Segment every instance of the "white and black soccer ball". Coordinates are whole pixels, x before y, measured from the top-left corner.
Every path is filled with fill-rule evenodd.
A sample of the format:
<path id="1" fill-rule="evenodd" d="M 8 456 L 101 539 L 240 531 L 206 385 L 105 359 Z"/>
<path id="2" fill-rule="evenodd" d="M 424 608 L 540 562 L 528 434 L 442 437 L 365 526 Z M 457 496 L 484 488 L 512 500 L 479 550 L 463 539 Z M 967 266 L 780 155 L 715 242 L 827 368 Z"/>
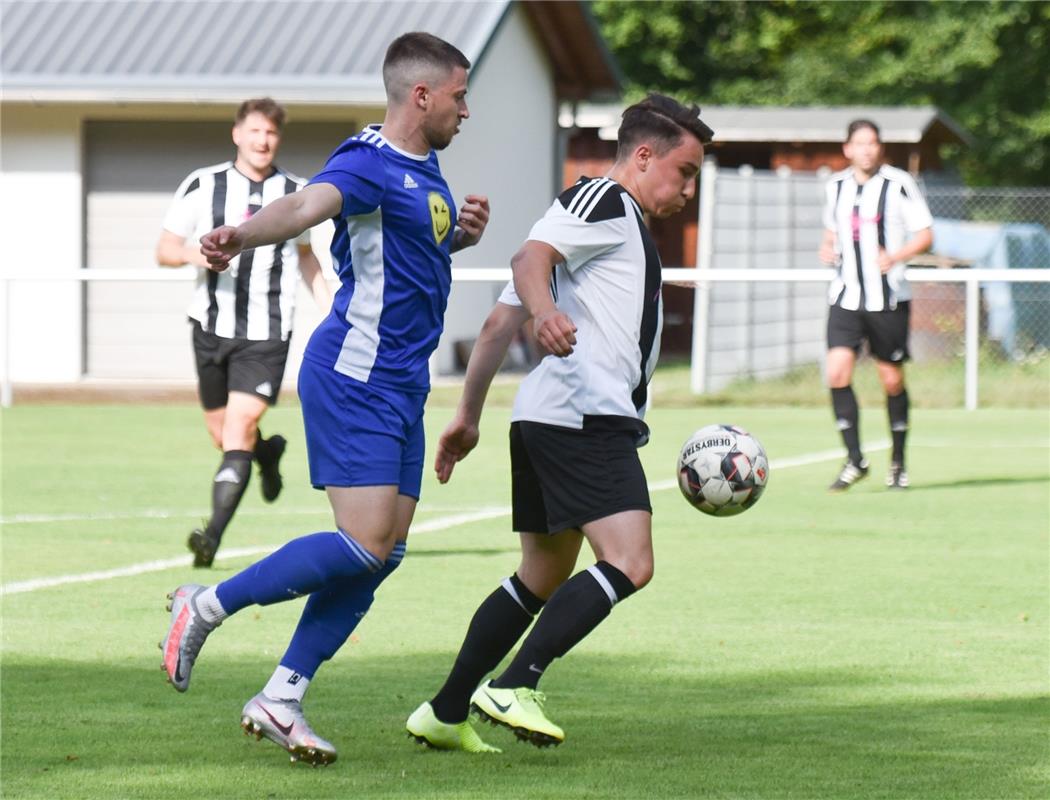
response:
<path id="1" fill-rule="evenodd" d="M 748 432 L 736 426 L 715 424 L 700 429 L 690 436 L 683 446 L 678 461 L 678 477 L 680 490 L 690 504 L 704 513 L 720 517 L 736 515 L 752 507 L 760 498 L 767 484 L 769 473 L 768 458 L 760 442 Z"/>

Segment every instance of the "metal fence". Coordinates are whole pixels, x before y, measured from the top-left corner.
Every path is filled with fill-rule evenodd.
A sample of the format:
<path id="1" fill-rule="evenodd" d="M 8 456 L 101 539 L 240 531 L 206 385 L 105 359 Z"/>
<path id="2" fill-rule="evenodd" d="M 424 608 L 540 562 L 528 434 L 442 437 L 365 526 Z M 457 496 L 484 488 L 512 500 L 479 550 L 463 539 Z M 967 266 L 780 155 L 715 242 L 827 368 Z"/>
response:
<path id="1" fill-rule="evenodd" d="M 803 403 L 823 396 L 822 380 L 829 271 L 817 268 L 825 174 L 722 169 L 706 164 L 702 175 L 698 267 L 699 280 L 695 297 L 691 381 L 694 393 L 732 396 L 764 387 L 773 400 L 788 397 Z M 926 191 L 934 218 L 934 254 L 924 264 L 953 265 L 955 269 L 909 271 L 913 286 L 911 346 L 914 365 L 909 371 L 924 380 L 928 405 L 977 407 L 978 402 L 988 405 L 1046 405 L 1050 384 L 1050 189 L 974 189 L 931 185 Z"/>

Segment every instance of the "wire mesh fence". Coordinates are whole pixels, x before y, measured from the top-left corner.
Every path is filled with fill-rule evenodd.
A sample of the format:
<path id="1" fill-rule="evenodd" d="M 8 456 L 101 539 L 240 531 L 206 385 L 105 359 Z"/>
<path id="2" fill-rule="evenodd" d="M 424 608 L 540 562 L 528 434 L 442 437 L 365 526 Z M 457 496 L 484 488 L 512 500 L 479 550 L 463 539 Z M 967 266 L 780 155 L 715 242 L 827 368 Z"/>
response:
<path id="1" fill-rule="evenodd" d="M 820 216 L 825 176 L 805 172 L 704 169 L 701 194 L 701 267 L 728 278 L 728 270 L 740 271 L 741 281 L 720 281 L 701 291 L 694 319 L 693 386 L 712 400 L 807 403 L 826 401 L 822 372 L 827 308 L 826 283 L 786 279 L 768 283 L 747 280 L 748 271 L 769 267 L 813 271 L 822 226 Z M 1050 404 L 1050 283 L 991 279 L 1000 270 L 1045 270 L 1050 278 L 1050 189 L 973 188 L 933 185 L 925 189 L 934 220 L 934 253 L 919 262 L 929 266 L 979 269 L 990 278 L 982 279 L 974 308 L 977 362 L 981 405 L 1037 406 Z M 914 282 L 912 288 L 909 380 L 922 382 L 921 404 L 946 408 L 966 404 L 967 293 L 964 282 Z M 856 373 L 860 386 L 878 392 L 870 357 L 863 354 Z M 699 381 L 695 380 L 697 361 L 703 373 Z"/>

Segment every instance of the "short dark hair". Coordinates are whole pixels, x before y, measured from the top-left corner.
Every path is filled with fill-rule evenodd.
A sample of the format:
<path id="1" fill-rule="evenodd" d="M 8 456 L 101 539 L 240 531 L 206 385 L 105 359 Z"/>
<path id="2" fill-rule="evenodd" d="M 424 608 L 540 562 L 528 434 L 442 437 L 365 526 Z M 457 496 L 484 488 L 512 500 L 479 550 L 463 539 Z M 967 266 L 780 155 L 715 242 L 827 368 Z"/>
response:
<path id="1" fill-rule="evenodd" d="M 845 141 L 848 143 L 856 131 L 863 129 L 870 129 L 875 135 L 881 145 L 881 134 L 877 125 L 869 119 L 862 118 L 856 119 L 850 122 L 847 128 L 847 136 Z"/>
<path id="2" fill-rule="evenodd" d="M 645 99 L 629 107 L 623 112 L 618 134 L 617 159 L 624 157 L 642 141 L 649 142 L 658 155 L 663 155 L 678 145 L 685 133 L 693 135 L 704 145 L 712 141 L 714 133 L 700 118 L 700 107 L 694 104 L 687 106 L 662 94 L 650 93 Z"/>
<path id="3" fill-rule="evenodd" d="M 397 37 L 389 46 L 386 52 L 382 68 L 383 82 L 389 98 L 400 99 L 405 87 L 406 77 L 414 83 L 417 79 L 414 74 L 410 76 L 397 74 L 406 71 L 414 73 L 423 70 L 432 70 L 447 73 L 458 67 L 469 70 L 471 63 L 459 49 L 440 38 L 425 32 L 409 32 Z"/>
<path id="4" fill-rule="evenodd" d="M 247 116 L 253 113 L 260 113 L 276 126 L 279 130 L 283 129 L 286 118 L 286 111 L 282 106 L 270 97 L 247 99 L 240 106 L 235 117 L 235 125 L 243 122 Z"/>

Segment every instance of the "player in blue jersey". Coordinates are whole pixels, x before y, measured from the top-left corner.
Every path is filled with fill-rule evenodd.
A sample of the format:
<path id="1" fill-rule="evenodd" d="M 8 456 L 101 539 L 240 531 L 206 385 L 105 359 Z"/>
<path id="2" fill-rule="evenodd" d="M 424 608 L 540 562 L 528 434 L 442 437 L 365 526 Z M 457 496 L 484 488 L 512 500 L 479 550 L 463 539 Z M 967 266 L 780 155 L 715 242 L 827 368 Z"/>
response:
<path id="1" fill-rule="evenodd" d="M 334 515 L 335 529 L 303 536 L 217 586 L 183 585 L 171 595 L 171 625 L 162 646 L 168 680 L 181 692 L 188 688 L 190 672 L 205 638 L 228 616 L 252 604 L 264 605 L 309 595 L 293 639 L 268 684 L 243 707 L 241 722 L 245 732 L 269 738 L 292 754 L 292 759 L 327 765 L 337 758 L 334 746 L 311 731 L 300 704 L 317 668 L 340 648 L 370 607 L 376 588 L 400 563 L 420 490 L 424 450 L 423 407 L 429 388 L 428 359 L 438 343 L 451 282 L 450 253 L 479 242 L 488 220 L 488 200 L 472 194 L 456 214 L 451 193 L 441 174 L 435 152 L 448 146 L 469 114 L 466 102 L 468 60 L 453 46 L 427 33 L 408 33 L 393 41 L 386 54 L 382 71 L 389 105 L 382 125 L 368 127 L 339 146 L 306 188 L 272 203 L 239 227 L 221 227 L 202 237 L 202 250 L 213 270 L 222 271 L 239 252 L 268 243 L 287 241 L 327 218 L 336 224 L 331 253 L 341 284 L 330 313 L 313 334 L 304 354 L 299 381 L 312 485 L 326 490 Z"/>

